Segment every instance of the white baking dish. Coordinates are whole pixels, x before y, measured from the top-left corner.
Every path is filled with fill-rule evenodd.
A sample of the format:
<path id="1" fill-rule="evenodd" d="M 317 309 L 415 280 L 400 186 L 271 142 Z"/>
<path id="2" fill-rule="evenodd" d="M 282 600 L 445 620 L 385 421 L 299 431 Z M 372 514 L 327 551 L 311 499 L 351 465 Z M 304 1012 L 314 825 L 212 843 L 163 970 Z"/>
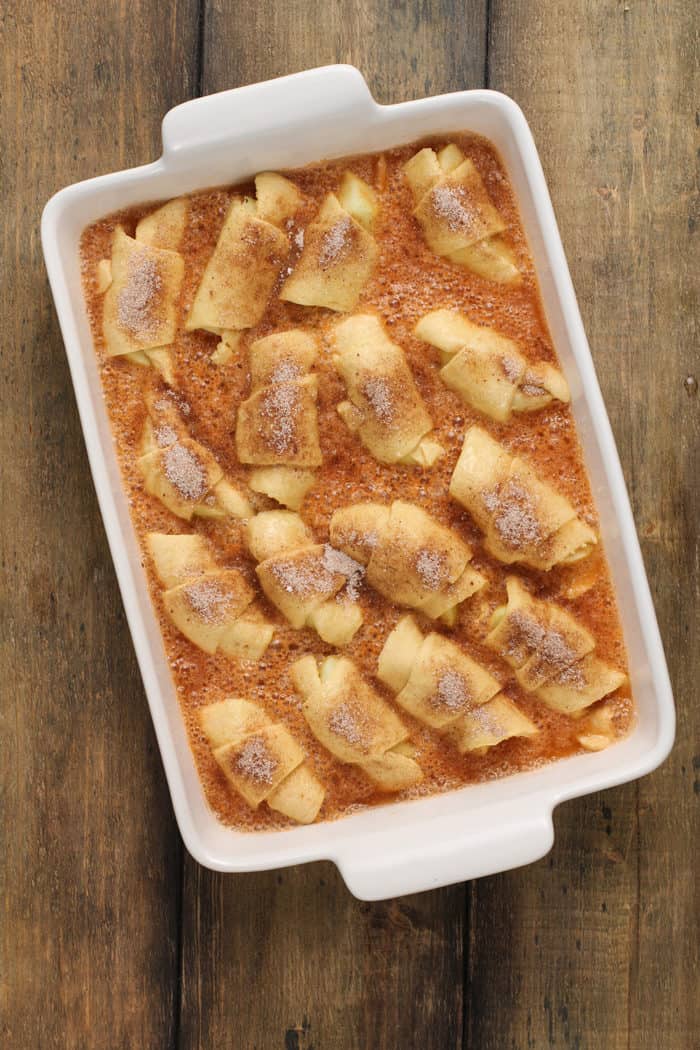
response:
<path id="1" fill-rule="evenodd" d="M 529 128 L 515 102 L 491 91 L 469 91 L 388 106 L 375 103 L 360 72 L 349 66 L 331 66 L 191 101 L 168 112 L 163 123 L 163 156 L 153 164 L 81 182 L 56 194 L 45 207 L 42 222 L 43 250 L 70 366 L 93 476 L 181 833 L 189 851 L 201 864 L 221 871 L 253 871 L 321 859 L 334 860 L 353 894 L 364 899 L 381 899 L 493 873 L 533 861 L 548 852 L 553 842 L 552 810 L 559 802 L 639 777 L 655 768 L 669 752 L 674 736 L 674 709 L 667 669 L 621 469 L 583 328 L 543 173 Z M 539 770 L 421 800 L 383 806 L 332 822 L 275 832 L 245 834 L 223 827 L 208 808 L 188 745 L 121 485 L 81 288 L 78 246 L 83 227 L 114 210 L 248 178 L 260 170 L 295 167 L 324 158 L 382 150 L 426 136 L 465 130 L 486 135 L 498 148 L 512 181 L 539 276 L 544 304 L 553 339 L 572 391 L 573 407 L 601 521 L 602 534 L 615 581 L 639 718 L 632 735 L 606 751 L 566 759 Z"/>

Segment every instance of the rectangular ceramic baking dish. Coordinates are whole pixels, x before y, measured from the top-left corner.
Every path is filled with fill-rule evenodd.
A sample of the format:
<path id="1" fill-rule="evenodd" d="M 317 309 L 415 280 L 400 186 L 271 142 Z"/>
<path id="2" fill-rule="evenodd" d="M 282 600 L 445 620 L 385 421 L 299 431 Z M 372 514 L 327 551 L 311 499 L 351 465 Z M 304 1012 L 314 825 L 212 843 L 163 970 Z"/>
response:
<path id="1" fill-rule="evenodd" d="M 536 860 L 550 850 L 553 840 L 552 810 L 559 802 L 642 776 L 662 762 L 673 744 L 675 717 L 668 672 L 617 452 L 600 392 L 539 158 L 524 115 L 511 99 L 490 91 L 466 91 L 388 106 L 375 103 L 359 70 L 339 64 L 194 100 L 172 109 L 162 122 L 163 154 L 155 163 L 82 182 L 58 192 L 45 207 L 42 220 L 43 251 L 70 366 L 95 486 L 147 695 L 179 827 L 188 851 L 203 865 L 220 871 L 246 872 L 329 858 L 338 866 L 351 892 L 363 899 L 382 899 L 498 872 Z M 322 159 L 386 149 L 428 136 L 466 130 L 489 137 L 501 154 L 516 194 L 537 270 L 549 327 L 572 393 L 573 408 L 601 520 L 601 529 L 617 592 L 639 718 L 632 734 L 608 750 L 569 758 L 540 769 L 437 796 L 374 808 L 328 823 L 254 834 L 237 832 L 220 824 L 205 802 L 167 665 L 121 483 L 81 287 L 78 239 L 86 225 L 115 210 L 249 178 L 262 169 L 292 168 Z"/>

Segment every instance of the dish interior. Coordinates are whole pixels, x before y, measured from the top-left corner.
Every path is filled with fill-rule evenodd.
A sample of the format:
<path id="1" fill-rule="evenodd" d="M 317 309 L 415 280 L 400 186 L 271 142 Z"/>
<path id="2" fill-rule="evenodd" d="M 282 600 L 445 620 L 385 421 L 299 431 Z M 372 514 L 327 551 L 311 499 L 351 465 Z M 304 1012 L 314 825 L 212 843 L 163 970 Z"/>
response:
<path id="1" fill-rule="evenodd" d="M 226 697 L 247 697 L 291 732 L 325 791 L 319 819 L 329 820 L 392 800 L 413 799 L 536 769 L 551 761 L 586 753 L 581 738 L 595 732 L 586 720 L 605 707 L 611 743 L 627 736 L 635 719 L 628 680 L 575 717 L 552 708 L 520 684 L 511 667 L 486 643 L 495 611 L 505 603 L 505 578 L 515 576 L 539 600 L 566 609 L 594 637 L 596 656 L 624 672 L 626 657 L 614 591 L 600 535 L 600 522 L 585 468 L 570 403 L 554 400 L 541 408 L 495 421 L 444 383 L 440 350 L 416 334 L 416 325 L 430 312 L 443 308 L 512 341 L 528 361 L 563 367 L 575 402 L 578 378 L 557 358 L 513 188 L 501 158 L 490 143 L 474 134 L 451 134 L 375 154 L 330 161 L 283 173 L 302 194 L 302 201 L 283 229 L 291 248 L 260 321 L 243 331 L 226 361 L 214 361 L 221 336 L 185 325 L 233 199 L 256 197 L 254 183 L 198 192 L 187 198 L 184 231 L 178 249 L 185 262 L 169 382 L 149 364 L 107 354 L 103 329 L 104 292 L 99 286 L 99 262 L 110 257 L 117 228 L 133 238 L 138 222 L 158 209 L 156 204 L 132 207 L 91 224 L 81 239 L 82 270 L 94 343 L 121 472 L 154 605 L 191 747 L 208 802 L 222 823 L 241 830 L 270 830 L 289 826 L 289 819 L 263 804 L 253 809 L 225 778 L 200 721 L 201 709 Z M 250 348 L 257 340 L 288 330 L 302 331 L 316 342 L 317 412 L 323 462 L 298 510 L 317 543 L 328 544 L 333 512 L 363 501 L 389 505 L 398 500 L 420 507 L 470 545 L 473 569 L 485 579 L 479 594 L 461 603 L 454 625 L 415 614 L 420 631 L 447 637 L 496 678 L 503 692 L 538 730 L 532 736 L 512 736 L 495 746 L 458 751 L 441 731 L 400 710 L 421 775 L 420 781 L 387 796 L 358 764 L 341 763 L 314 737 L 289 670 L 304 653 L 323 658 L 341 649 L 394 711 L 396 692 L 376 678 L 379 657 L 388 635 L 409 611 L 369 587 L 361 571 L 354 603 L 362 610 L 363 626 L 342 647 L 323 640 L 312 626 L 296 630 L 264 595 L 257 594 L 265 621 L 274 625 L 274 640 L 258 659 L 241 661 L 204 652 L 179 632 L 166 612 L 147 534 L 201 535 L 218 565 L 237 571 L 258 592 L 244 519 L 195 517 L 185 523 L 144 489 L 142 437 L 154 400 L 168 398 L 184 415 L 188 435 L 213 453 L 228 479 L 249 496 L 251 469 L 237 456 L 236 417 L 251 392 Z M 372 189 L 378 206 L 372 232 L 379 256 L 351 314 L 378 318 L 388 339 L 400 347 L 433 425 L 431 435 L 444 452 L 429 468 L 380 462 L 337 413 L 348 392 L 333 359 L 337 326 L 349 314 L 281 300 L 279 292 L 304 251 L 304 236 L 328 194 L 336 192 L 348 170 Z M 448 491 L 465 434 L 473 427 L 483 428 L 511 454 L 521 457 L 571 503 L 578 517 L 596 532 L 598 543 L 584 560 L 543 570 L 524 564 L 507 566 L 484 547 L 484 531 Z M 417 221 L 404 167 L 420 148 L 455 146 L 474 164 L 507 230 L 505 235 L 520 275 L 516 284 L 501 284 L 432 252 Z M 253 494 L 253 509 L 259 514 L 279 509 L 278 502 Z"/>

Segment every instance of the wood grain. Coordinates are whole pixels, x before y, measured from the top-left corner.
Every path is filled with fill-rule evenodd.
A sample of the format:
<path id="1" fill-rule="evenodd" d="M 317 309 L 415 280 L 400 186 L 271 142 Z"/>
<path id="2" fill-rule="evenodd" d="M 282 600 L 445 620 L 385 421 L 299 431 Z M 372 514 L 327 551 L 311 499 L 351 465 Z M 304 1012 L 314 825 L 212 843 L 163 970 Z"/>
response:
<path id="1" fill-rule="evenodd" d="M 38 225 L 42 206 L 55 190 L 78 179 L 144 161 L 156 153 L 161 113 L 193 91 L 196 14 L 184 5 L 132 5 L 104 2 L 90 14 L 81 2 L 4 5 L 0 17 L 0 138 L 2 213 L 0 444 L 2 451 L 0 538 L 2 573 L 0 628 L 2 870 L 0 936 L 0 1043 L 6 1050 L 156 1048 L 172 1045 L 176 1020 L 180 848 L 146 706 L 97 509 L 61 341 L 40 256 Z"/>
<path id="2" fill-rule="evenodd" d="M 204 0 L 202 86 L 203 94 L 335 62 L 353 63 L 363 72 L 376 99 L 386 103 L 443 92 L 482 86 L 486 66 L 487 0 L 475 0 L 456 4 L 451 0 L 395 0 L 389 4 L 378 0 L 285 0 Z"/>
<path id="3" fill-rule="evenodd" d="M 223 877 L 203 872 L 187 861 L 183 898 L 182 1047 L 203 1048 L 227 1043 L 233 1030 L 247 1046 L 268 1050 L 396 1050 L 398 1046 L 461 1047 L 465 891 L 462 886 L 395 902 L 367 905 L 351 899 L 333 868 L 316 865 L 263 876 Z M 205 4 L 202 91 L 207 92 L 335 61 L 353 62 L 363 70 L 376 96 L 386 101 L 478 85 L 483 77 L 486 33 L 485 5 L 472 4 L 461 21 L 454 18 L 449 4 L 400 5 L 291 2 L 287 4 L 263 3 Z M 261 986 L 266 994 L 250 993 Z"/>
<path id="4" fill-rule="evenodd" d="M 560 1047 L 582 1050 L 689 1050 L 700 1044 L 696 856 L 698 777 L 697 655 L 700 489 L 696 481 L 700 434 L 697 341 L 696 153 L 697 37 L 693 6 L 676 0 L 553 4 L 544 0 L 288 1 L 178 0 L 171 4 L 37 0 L 0 9 L 0 177 L 3 338 L 0 342 L 0 567 L 0 812 L 3 858 L 0 868 L 0 1045 L 10 1050 L 239 1047 L 243 1050 L 391 1050 L 402 1048 L 493 1050 Z M 157 153 L 160 118 L 184 98 L 333 61 L 356 63 L 382 102 L 484 84 L 507 91 L 522 104 L 538 142 L 632 497 L 680 709 L 678 743 L 667 765 L 647 780 L 561 807 L 554 852 L 540 864 L 464 886 L 371 906 L 352 900 L 330 864 L 241 877 L 220 876 L 200 869 L 182 855 L 89 477 L 65 360 L 40 259 L 37 227 L 41 206 L 54 190 L 79 178 L 148 160 Z"/>
<path id="5" fill-rule="evenodd" d="M 375 904 L 361 903 L 350 897 L 333 865 L 322 864 L 257 875 L 221 878 L 188 862 L 184 887 L 183 968 L 181 1047 L 193 1048 L 233 1045 L 260 1050 L 363 1050 L 417 1046 L 448 1050 L 462 1047 L 462 991 L 465 895 L 463 887 Z"/>
<path id="6" fill-rule="evenodd" d="M 597 3 L 582 5 L 493 0 L 489 44 L 490 86 L 512 93 L 525 110 L 539 146 L 630 491 L 673 678 L 679 710 L 678 744 L 666 766 L 645 781 L 565 805 L 556 817 L 556 845 L 549 859 L 527 870 L 480 881 L 473 889 L 467 1012 L 471 1019 L 467 1045 L 482 1048 L 563 1046 L 588 1050 L 642 1050 L 652 1044 L 682 1050 L 700 1044 L 697 1004 L 697 798 L 693 799 L 693 756 L 700 720 L 695 699 L 698 665 L 693 626 L 697 629 L 699 488 L 696 481 L 699 427 L 696 377 L 698 364 L 692 305 L 699 255 L 692 235 L 698 205 L 693 179 L 697 135 L 692 104 L 697 97 L 697 44 L 691 8 L 683 3 Z"/>

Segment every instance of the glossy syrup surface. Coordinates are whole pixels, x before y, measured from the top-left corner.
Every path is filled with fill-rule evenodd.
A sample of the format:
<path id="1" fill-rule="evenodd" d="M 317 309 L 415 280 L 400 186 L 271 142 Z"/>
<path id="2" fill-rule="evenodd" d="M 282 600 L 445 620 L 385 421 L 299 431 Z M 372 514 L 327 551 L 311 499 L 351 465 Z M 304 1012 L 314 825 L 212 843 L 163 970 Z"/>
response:
<path id="1" fill-rule="evenodd" d="M 262 805 L 255 812 L 228 787 L 198 726 L 198 708 L 231 695 L 248 697 L 289 728 L 303 746 L 327 793 L 318 819 L 331 819 L 366 806 L 439 792 L 535 767 L 579 751 L 577 721 L 552 711 L 519 688 L 510 669 L 484 645 L 490 613 L 505 600 L 505 577 L 511 571 L 485 553 L 481 535 L 466 511 L 448 497 L 448 486 L 467 427 L 477 422 L 512 451 L 523 455 L 597 529 L 598 522 L 570 408 L 558 403 L 532 414 L 514 414 L 508 424 L 498 424 L 469 408 L 439 380 L 439 351 L 416 339 L 412 330 L 420 317 L 439 306 L 455 309 L 515 340 L 528 360 L 557 362 L 511 186 L 494 147 L 476 135 L 450 136 L 476 165 L 494 203 L 508 223 L 507 238 L 524 276 L 519 286 L 498 285 L 436 256 L 427 246 L 412 214 L 413 201 L 401 167 L 422 145 L 444 146 L 445 139 L 428 140 L 384 153 L 316 164 L 287 174 L 306 198 L 291 230 L 289 266 L 294 265 L 302 238 L 298 235 L 348 169 L 374 186 L 380 203 L 375 231 L 379 261 L 356 309 L 378 312 L 390 337 L 402 347 L 446 453 L 431 470 L 380 465 L 343 424 L 335 409 L 347 394 L 331 362 L 327 332 L 340 315 L 284 302 L 273 292 L 262 323 L 244 334 L 239 352 L 223 367 L 209 361 L 219 338 L 204 332 L 187 333 L 183 327 L 203 270 L 214 247 L 233 195 L 254 192 L 252 184 L 197 193 L 190 197 L 188 220 L 181 251 L 186 261 L 179 329 L 174 349 L 175 389 L 190 408 L 187 423 L 192 437 L 209 447 L 229 477 L 245 484 L 246 470 L 237 460 L 234 438 L 236 407 L 249 393 L 247 348 L 253 340 L 273 331 L 301 326 L 319 337 L 319 429 L 324 462 L 300 512 L 321 543 L 328 540 L 329 519 L 336 508 L 365 500 L 388 501 L 398 498 L 415 502 L 468 540 L 476 551 L 472 564 L 489 578 L 485 591 L 460 606 L 458 625 L 451 630 L 417 615 L 421 629 L 443 631 L 499 679 L 505 691 L 541 729 L 534 738 L 509 740 L 481 755 L 461 755 L 438 735 L 402 713 L 426 777 L 419 786 L 389 798 L 377 792 L 363 773 L 332 758 L 311 735 L 289 677 L 289 665 L 303 653 L 328 654 L 334 651 L 310 629 L 294 631 L 262 595 L 260 601 L 277 632 L 259 664 L 240 664 L 219 655 L 210 657 L 186 640 L 165 617 L 145 544 L 146 533 L 199 531 L 209 540 L 219 564 L 239 568 L 255 586 L 254 563 L 246 551 L 241 526 L 235 520 L 182 522 L 145 492 L 137 461 L 146 412 L 145 393 L 161 383 L 154 371 L 105 354 L 102 332 L 102 298 L 97 289 L 97 263 L 110 255 L 112 234 L 119 223 L 132 236 L 138 219 L 156 208 L 156 203 L 109 216 L 84 230 L 81 246 L 85 291 L 107 407 L 134 525 L 143 551 L 143 564 L 194 756 L 209 803 L 223 823 L 247 830 L 286 826 L 289 821 Z M 555 599 L 593 632 L 598 656 L 625 670 L 626 658 L 615 598 L 601 545 L 579 565 L 543 573 L 518 567 L 515 571 L 538 596 Z M 404 612 L 363 584 L 359 597 L 365 623 L 345 651 L 393 706 L 393 695 L 375 679 L 378 655 L 389 632 Z M 627 684 L 606 702 L 613 708 L 615 732 L 622 737 L 630 728 L 635 712 Z M 584 592 L 574 599 L 566 597 L 573 582 Z"/>

